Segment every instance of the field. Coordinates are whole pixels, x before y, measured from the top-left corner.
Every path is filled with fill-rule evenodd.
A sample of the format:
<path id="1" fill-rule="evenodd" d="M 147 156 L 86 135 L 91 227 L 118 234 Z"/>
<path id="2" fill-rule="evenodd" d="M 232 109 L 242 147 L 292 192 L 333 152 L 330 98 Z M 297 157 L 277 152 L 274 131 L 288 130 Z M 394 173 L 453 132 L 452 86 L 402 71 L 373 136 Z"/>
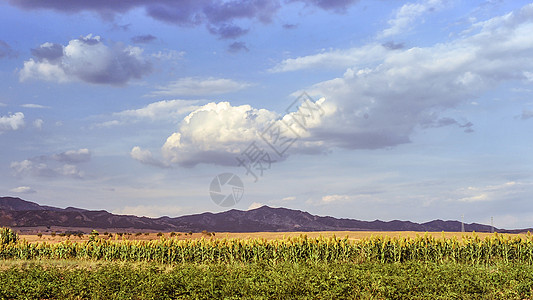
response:
<path id="1" fill-rule="evenodd" d="M 346 237 L 350 240 L 356 241 L 375 236 L 399 237 L 414 238 L 417 236 L 426 234 L 438 238 L 450 238 L 455 237 L 460 239 L 464 236 L 469 237 L 475 235 L 481 238 L 493 235 L 489 233 L 455 232 L 431 232 L 425 233 L 409 231 L 394 232 L 356 231 L 335 231 L 313 232 L 265 232 L 243 233 L 236 233 L 220 232 L 205 234 L 207 233 L 171 233 L 167 232 L 163 233 L 153 232 L 117 231 L 109 232 L 99 229 L 99 237 L 103 239 L 114 240 L 118 239 L 137 240 L 158 240 L 162 237 L 183 240 L 207 238 L 222 239 L 256 239 L 277 240 L 292 237 L 297 237 L 301 235 L 305 235 L 310 238 L 325 237 Z M 21 234 L 20 237 L 29 242 L 59 242 L 68 240 L 77 241 L 89 241 L 89 235 L 85 234 L 81 238 L 73 235 L 69 236 L 56 234 L 53 236 L 49 233 L 45 233 L 41 236 L 34 234 Z M 519 235 L 509 235 L 512 236 L 525 236 L 525 234 Z"/>
<path id="2" fill-rule="evenodd" d="M 102 233 L 79 237 L 24 236 L 3 240 L 7 234 L 0 233 L 0 299 L 214 299 L 218 298 L 239 299 L 245 298 L 268 299 L 476 299 L 531 299 L 533 292 L 533 236 L 527 234 L 521 235 L 442 233 L 421 234 L 413 233 L 339 232 L 303 233 L 259 233 L 249 234 L 209 233 L 178 234 L 162 233 L 119 235 L 115 233 L 110 237 Z"/>

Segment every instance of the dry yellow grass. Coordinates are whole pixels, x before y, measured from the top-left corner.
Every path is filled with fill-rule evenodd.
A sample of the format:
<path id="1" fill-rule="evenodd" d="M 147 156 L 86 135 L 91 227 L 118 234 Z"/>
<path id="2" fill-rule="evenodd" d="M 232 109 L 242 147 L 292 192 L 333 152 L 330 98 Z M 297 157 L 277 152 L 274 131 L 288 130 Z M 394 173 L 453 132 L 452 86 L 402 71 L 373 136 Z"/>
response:
<path id="1" fill-rule="evenodd" d="M 99 239 L 120 240 L 124 239 L 131 240 L 157 240 L 162 237 L 180 239 L 199 239 L 203 238 L 228 239 L 256 239 L 261 238 L 269 240 L 280 239 L 305 235 L 310 238 L 335 236 L 339 238 L 348 237 L 349 240 L 359 240 L 373 236 L 404 237 L 414 238 L 418 235 L 420 236 L 427 234 L 437 238 L 445 237 L 446 238 L 456 237 L 459 239 L 465 236 L 472 236 L 474 233 L 469 232 L 465 233 L 461 232 L 430 232 L 426 233 L 422 232 L 404 231 L 387 232 L 365 231 L 325 231 L 321 232 L 266 232 L 244 233 L 237 233 L 217 232 L 213 237 L 202 233 L 194 233 L 190 235 L 187 233 L 177 233 L 173 236 L 169 233 L 163 233 L 161 236 L 156 233 L 148 233 L 124 235 L 121 236 L 115 233 L 110 233 L 113 236 L 105 235 L 100 231 Z M 29 242 L 47 242 L 54 243 L 68 240 L 75 241 L 87 241 L 90 235 L 83 235 L 80 239 L 77 235 L 68 237 L 56 235 L 44 234 L 40 237 L 36 235 L 21 234 L 20 237 Z M 484 238 L 493 234 L 488 233 L 475 233 L 479 238 Z"/>

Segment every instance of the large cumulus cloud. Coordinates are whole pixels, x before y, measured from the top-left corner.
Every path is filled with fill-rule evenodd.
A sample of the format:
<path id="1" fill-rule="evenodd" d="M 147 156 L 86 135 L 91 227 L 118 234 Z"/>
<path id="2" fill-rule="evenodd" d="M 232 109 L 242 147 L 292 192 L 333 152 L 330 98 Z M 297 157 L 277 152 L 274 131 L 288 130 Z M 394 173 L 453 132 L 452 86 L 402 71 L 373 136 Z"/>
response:
<path id="1" fill-rule="evenodd" d="M 156 160 L 149 151 L 136 146 L 131 150 L 131 157 L 142 163 L 157 166 L 167 166 L 174 164 L 190 167 L 200 163 L 208 163 L 222 165 L 235 165 L 237 156 L 253 142 L 275 155 L 275 150 L 269 149 L 268 137 L 279 133 L 281 137 L 292 141 L 290 152 L 295 153 L 323 152 L 325 148 L 322 142 L 313 138 L 313 130 L 319 128 L 323 119 L 332 115 L 335 111 L 335 107 L 328 103 L 323 98 L 316 101 L 308 100 L 303 101 L 294 107 L 294 111 L 281 114 L 264 109 L 257 109 L 247 105 L 233 106 L 228 102 L 212 102 L 196 109 L 186 116 L 180 124 L 177 131 L 168 137 L 162 148 L 163 161 Z M 320 108 L 321 113 L 308 117 L 309 110 L 305 110 L 305 105 L 315 105 Z M 305 125 L 301 121 L 301 116 L 305 116 Z M 284 159 L 286 155 L 277 158 L 277 160 Z M 276 132 L 279 127 L 280 131 Z"/>
<path id="2" fill-rule="evenodd" d="M 20 81 L 24 81 L 33 78 L 43 80 L 62 82 L 77 80 L 97 84 L 123 85 L 133 79 L 139 79 L 151 72 L 151 64 L 143 55 L 143 51 L 140 47 L 128 46 L 118 43 L 109 46 L 104 43 L 100 36 L 94 36 L 90 35 L 72 40 L 66 46 L 48 42 L 31 51 L 34 57 L 25 62 L 19 74 Z"/>
<path id="3" fill-rule="evenodd" d="M 335 148 L 358 149 L 377 149 L 397 146 L 410 142 L 412 134 L 419 128 L 433 128 L 447 126 L 454 126 L 467 133 L 475 131 L 475 124 L 461 118 L 447 115 L 447 111 L 469 102 L 506 81 L 521 81 L 527 84 L 533 68 L 533 13 L 533 4 L 512 13 L 474 24 L 470 29 L 454 40 L 427 47 L 392 49 L 377 43 L 346 51 L 338 51 L 284 61 L 273 69 L 278 72 L 311 68 L 320 68 L 333 60 L 350 64 L 342 76 L 313 85 L 307 91 L 312 95 L 323 95 L 326 100 L 319 100 L 325 113 L 303 131 L 293 127 L 298 140 L 291 149 L 291 153 L 321 153 Z M 261 142 L 260 136 L 264 129 L 273 124 L 291 119 L 291 113 L 280 114 L 270 111 L 254 108 L 248 105 L 234 106 L 226 102 L 208 104 L 190 113 L 182 122 L 176 132 L 169 136 L 162 148 L 162 153 L 167 162 L 187 166 L 204 163 L 235 165 L 235 157 L 251 143 L 257 141 Z M 375 52 L 369 56 L 363 53 L 370 50 Z M 372 63 L 368 64 L 367 57 L 372 57 Z M 523 113 L 524 120 L 530 115 Z"/>

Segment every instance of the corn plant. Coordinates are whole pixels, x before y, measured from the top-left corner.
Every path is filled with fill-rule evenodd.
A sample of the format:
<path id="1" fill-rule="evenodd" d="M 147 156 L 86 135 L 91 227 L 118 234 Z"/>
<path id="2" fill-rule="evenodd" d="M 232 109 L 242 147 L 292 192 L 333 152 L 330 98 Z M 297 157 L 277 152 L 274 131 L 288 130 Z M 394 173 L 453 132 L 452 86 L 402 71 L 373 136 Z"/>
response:
<path id="1" fill-rule="evenodd" d="M 15 243 L 17 242 L 19 238 L 17 233 L 15 233 L 12 229 L 5 227 L 1 228 L 0 229 L 0 244 L 6 245 L 9 244 Z"/>

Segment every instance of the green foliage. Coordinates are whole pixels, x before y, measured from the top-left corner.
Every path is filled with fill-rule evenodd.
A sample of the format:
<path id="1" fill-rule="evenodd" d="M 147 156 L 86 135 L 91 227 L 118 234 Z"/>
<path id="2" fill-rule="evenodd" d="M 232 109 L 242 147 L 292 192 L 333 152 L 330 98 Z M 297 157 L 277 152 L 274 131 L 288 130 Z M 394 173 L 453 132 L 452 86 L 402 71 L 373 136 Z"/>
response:
<path id="1" fill-rule="evenodd" d="M 2 227 L 1 229 L 0 227 L 0 245 L 16 244 L 19 239 L 18 234 L 11 229 L 6 227 Z"/>
<path id="2" fill-rule="evenodd" d="M 27 263 L 0 268 L 0 299 L 531 299 L 533 286 L 533 267 L 529 265 L 503 262 L 487 265 L 476 265 L 447 262 L 443 263 L 431 263 L 413 262 L 384 264 L 377 262 L 355 263 L 293 263 L 287 262 L 275 264 L 265 263 L 220 263 L 208 264 L 186 263 L 173 266 L 152 263 L 128 264 L 114 262 L 85 264 L 80 266 L 60 264 L 54 261 L 31 261 Z"/>

